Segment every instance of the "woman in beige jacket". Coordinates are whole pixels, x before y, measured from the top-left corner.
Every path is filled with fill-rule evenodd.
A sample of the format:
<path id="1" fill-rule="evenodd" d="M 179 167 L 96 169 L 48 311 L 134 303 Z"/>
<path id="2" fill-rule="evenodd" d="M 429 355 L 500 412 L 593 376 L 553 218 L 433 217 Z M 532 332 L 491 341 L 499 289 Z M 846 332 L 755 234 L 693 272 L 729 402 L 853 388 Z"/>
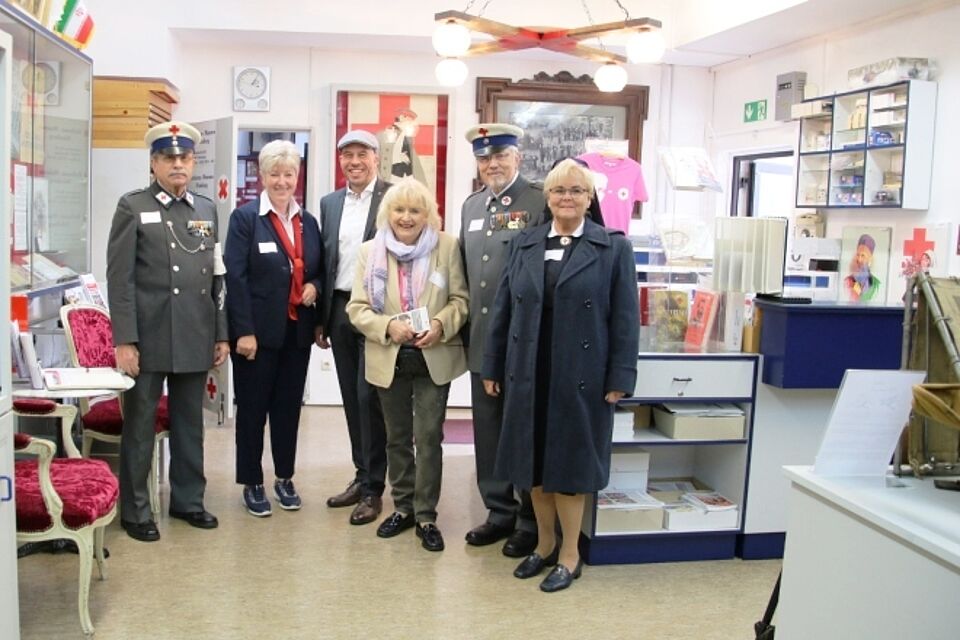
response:
<path id="1" fill-rule="evenodd" d="M 376 237 L 361 246 L 351 299 L 345 308 L 353 325 L 365 336 L 366 380 L 377 389 L 383 410 L 387 434 L 388 475 L 396 510 L 378 526 L 377 535 L 390 538 L 413 526 L 425 549 L 440 552 L 445 546 L 436 522 L 436 508 L 440 493 L 442 469 L 442 428 L 451 381 L 466 371 L 465 351 L 459 333 L 468 315 L 468 293 L 457 239 L 441 231 L 436 202 L 425 186 L 408 176 L 387 191 L 378 211 Z"/>

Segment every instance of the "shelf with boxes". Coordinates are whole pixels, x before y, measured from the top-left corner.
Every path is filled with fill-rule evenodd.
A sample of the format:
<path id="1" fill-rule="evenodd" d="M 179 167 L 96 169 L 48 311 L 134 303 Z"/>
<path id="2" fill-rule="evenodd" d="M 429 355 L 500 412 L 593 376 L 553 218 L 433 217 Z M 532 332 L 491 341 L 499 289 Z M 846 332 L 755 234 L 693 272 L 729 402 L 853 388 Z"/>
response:
<path id="1" fill-rule="evenodd" d="M 612 445 L 611 477 L 608 487 L 589 499 L 582 528 L 584 557 L 591 564 L 632 563 L 733 558 L 747 503 L 746 491 L 759 356 L 751 354 L 684 354 L 644 353 L 639 356 L 638 380 L 634 396 L 622 402 L 616 415 Z"/>
<path id="2" fill-rule="evenodd" d="M 794 106 L 793 115 L 800 120 L 796 207 L 858 208 L 871 207 L 925 209 L 929 206 L 930 179 L 937 90 L 934 82 L 913 80 L 810 99 Z"/>

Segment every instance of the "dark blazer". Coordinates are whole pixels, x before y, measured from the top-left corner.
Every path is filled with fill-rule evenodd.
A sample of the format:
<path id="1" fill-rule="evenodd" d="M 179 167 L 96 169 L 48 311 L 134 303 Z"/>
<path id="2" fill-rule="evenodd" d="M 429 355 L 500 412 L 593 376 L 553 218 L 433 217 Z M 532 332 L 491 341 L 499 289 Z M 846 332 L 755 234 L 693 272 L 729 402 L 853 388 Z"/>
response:
<path id="1" fill-rule="evenodd" d="M 496 474 L 522 488 L 531 488 L 534 470 L 534 435 L 536 387 L 548 384 L 547 437 L 543 459 L 543 491 L 585 493 L 600 490 L 608 484 L 614 407 L 603 399 L 607 391 L 622 391 L 631 396 L 636 384 L 639 338 L 639 313 L 634 259 L 631 244 L 620 231 L 610 232 L 587 219 L 582 236 L 559 276 L 555 294 L 551 372 L 547 380 L 537 380 L 537 356 L 544 289 L 544 255 L 549 224 L 526 230 L 512 242 L 509 260 L 500 281 L 489 322 L 484 352 L 483 378 L 501 382 L 504 398 L 504 419 L 497 453 Z"/>
<path id="2" fill-rule="evenodd" d="M 324 285 L 318 305 L 320 309 L 319 324 L 324 327 L 328 327 L 330 322 L 331 305 L 339 261 L 339 228 L 348 186 L 322 197 L 320 204 L 320 223 L 321 235 L 324 251 L 324 270 L 325 276 Z M 377 178 L 374 187 L 369 211 L 361 243 L 372 239 L 376 232 L 376 219 L 379 206 L 384 194 L 392 185 Z"/>
<path id="3" fill-rule="evenodd" d="M 107 250 L 107 277 L 114 344 L 137 344 L 140 354 L 141 371 L 179 373 L 207 371 L 213 365 L 215 341 L 227 341 L 227 319 L 223 296 L 223 277 L 214 275 L 214 245 L 219 239 L 215 204 L 207 198 L 189 192 L 184 199 L 174 200 L 155 181 L 148 188 L 130 192 L 120 198 L 112 221 Z M 188 222 L 204 221 L 210 224 L 211 235 L 202 239 L 187 233 Z"/>
<path id="4" fill-rule="evenodd" d="M 231 342 L 245 335 L 255 335 L 259 345 L 269 348 L 280 348 L 283 344 L 286 328 L 291 275 L 291 265 L 276 231 L 268 216 L 259 216 L 260 198 L 235 209 L 230 217 L 224 257 L 226 267 L 228 322 Z M 316 217 L 301 208 L 304 267 L 304 284 L 312 282 L 321 296 L 323 284 L 323 249 Z M 317 308 L 300 305 L 298 309 L 298 344 L 302 347 L 312 345 L 318 320 Z"/>

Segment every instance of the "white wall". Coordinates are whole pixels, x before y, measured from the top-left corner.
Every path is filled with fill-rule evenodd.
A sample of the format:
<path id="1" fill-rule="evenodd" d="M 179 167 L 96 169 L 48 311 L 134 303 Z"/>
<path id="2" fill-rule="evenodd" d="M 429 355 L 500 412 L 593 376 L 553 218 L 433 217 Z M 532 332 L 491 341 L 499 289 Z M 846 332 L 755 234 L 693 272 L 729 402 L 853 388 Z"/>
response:
<path id="1" fill-rule="evenodd" d="M 930 207 L 928 211 L 906 211 L 893 209 L 825 210 L 828 237 L 840 237 L 843 227 L 849 225 L 892 226 L 891 266 L 887 278 L 890 304 L 898 301 L 903 288 L 892 283 L 899 282 L 899 258 L 904 240 L 916 225 L 952 221 L 957 234 L 956 198 L 954 185 L 956 181 L 955 141 L 960 139 L 960 127 L 955 110 L 960 100 L 960 40 L 956 39 L 955 28 L 960 22 L 960 6 L 953 4 L 895 20 L 879 21 L 824 38 L 808 41 L 715 68 L 710 140 L 710 148 L 719 168 L 724 170 L 725 184 L 730 182 L 731 156 L 749 152 L 797 148 L 798 123 L 767 122 L 742 124 L 742 110 L 745 102 L 766 98 L 771 112 L 775 101 L 776 75 L 792 71 L 806 71 L 807 82 L 819 86 L 818 96 L 847 89 L 847 70 L 894 56 L 932 58 L 937 64 L 938 94 Z M 952 254 L 949 269 L 951 274 L 960 273 L 960 259 Z M 729 205 L 726 198 L 718 208 L 724 212 Z"/>

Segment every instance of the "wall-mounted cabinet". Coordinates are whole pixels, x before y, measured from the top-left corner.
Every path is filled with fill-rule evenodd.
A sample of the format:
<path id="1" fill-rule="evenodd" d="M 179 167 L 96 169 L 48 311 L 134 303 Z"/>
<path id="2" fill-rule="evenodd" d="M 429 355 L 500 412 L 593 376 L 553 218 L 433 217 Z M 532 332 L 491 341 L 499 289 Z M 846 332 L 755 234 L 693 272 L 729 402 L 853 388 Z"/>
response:
<path id="1" fill-rule="evenodd" d="M 89 271 L 91 61 L 32 20 L 0 4 L 0 30 L 12 36 L 11 138 L 9 147 L 13 196 L 11 216 L 12 238 L 10 245 L 10 282 L 12 291 L 37 291 Z"/>
<path id="2" fill-rule="evenodd" d="M 881 207 L 886 208 L 927 209 L 929 202 L 937 86 L 933 81 L 904 81 L 895 84 L 811 99 L 811 108 L 804 110 L 809 114 L 800 119 L 799 155 L 796 200 L 797 207 L 837 208 Z"/>

